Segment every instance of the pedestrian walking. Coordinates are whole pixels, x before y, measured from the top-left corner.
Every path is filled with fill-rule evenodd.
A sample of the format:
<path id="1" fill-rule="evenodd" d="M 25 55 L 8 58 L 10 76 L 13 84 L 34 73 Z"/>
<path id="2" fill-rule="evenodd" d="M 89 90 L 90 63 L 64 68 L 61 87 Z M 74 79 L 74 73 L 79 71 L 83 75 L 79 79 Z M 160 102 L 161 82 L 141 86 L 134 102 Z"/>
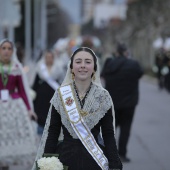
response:
<path id="1" fill-rule="evenodd" d="M 14 44 L 10 40 L 5 39 L 0 42 L 0 167 L 4 170 L 8 170 L 10 165 L 15 164 L 27 162 L 33 162 L 33 157 L 36 151 L 35 138 L 35 134 L 32 127 L 31 119 L 36 119 L 36 115 L 33 111 L 32 103 L 30 98 L 29 93 L 28 83 L 26 79 L 21 65 L 16 56 Z"/>
<path id="2" fill-rule="evenodd" d="M 164 60 L 165 64 L 166 72 L 164 81 L 164 85 L 167 91 L 170 93 L 170 49 L 166 51 L 165 56 L 165 62 Z"/>
<path id="3" fill-rule="evenodd" d="M 159 89 L 163 89 L 165 85 L 165 78 L 164 69 L 166 65 L 165 58 L 166 58 L 166 54 L 164 49 L 162 48 L 160 48 L 155 55 L 155 67 L 154 65 L 153 70 L 156 74 L 158 81 L 158 85 Z"/>
<path id="4" fill-rule="evenodd" d="M 42 157 L 44 153 L 54 154 L 57 150 L 59 153 L 59 158 L 62 163 L 67 166 L 69 170 L 118 170 L 122 170 L 122 165 L 118 153 L 114 133 L 114 110 L 112 100 L 108 92 L 101 86 L 99 65 L 97 57 L 91 49 L 86 47 L 81 47 L 76 50 L 71 57 L 66 76 L 60 88 L 55 93 L 51 101 L 51 105 L 42 139 L 38 152 L 36 160 Z M 61 128 L 62 126 L 64 137 L 63 142 L 57 145 Z M 105 147 L 99 144 L 98 138 L 101 129 Z M 35 170 L 35 166 L 34 164 L 33 170 Z"/>
<path id="5" fill-rule="evenodd" d="M 132 59 L 128 58 L 128 52 L 127 47 L 123 44 L 119 44 L 117 48 L 117 57 L 114 58 L 108 62 L 103 69 L 102 73 L 104 74 L 100 75 L 104 78 L 105 82 L 105 87 L 109 92 L 112 98 L 114 104 L 116 121 L 116 127 L 120 127 L 120 133 L 118 141 L 118 148 L 120 157 L 123 163 L 124 162 L 129 162 L 130 160 L 127 156 L 127 146 L 129 139 L 131 126 L 132 124 L 135 111 L 135 108 L 138 102 L 139 93 L 138 90 L 138 83 L 143 73 L 143 71 L 141 67 L 138 62 Z"/>

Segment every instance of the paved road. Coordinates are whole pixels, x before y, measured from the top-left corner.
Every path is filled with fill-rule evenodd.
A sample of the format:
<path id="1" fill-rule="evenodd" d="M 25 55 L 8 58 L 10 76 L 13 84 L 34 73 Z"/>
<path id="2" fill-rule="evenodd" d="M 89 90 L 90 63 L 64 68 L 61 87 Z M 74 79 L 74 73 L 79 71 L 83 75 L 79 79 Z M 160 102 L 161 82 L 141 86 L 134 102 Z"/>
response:
<path id="1" fill-rule="evenodd" d="M 140 101 L 137 107 L 135 116 L 128 148 L 128 155 L 131 159 L 131 162 L 124 164 L 124 170 L 170 170 L 170 131 L 169 133 L 170 125 L 170 95 L 165 90 L 159 91 L 154 80 L 149 79 L 145 76 L 140 83 Z M 17 166 L 18 167 L 12 167 L 11 170 L 31 170 L 30 166 L 25 167 L 21 167 Z"/>
<path id="2" fill-rule="evenodd" d="M 140 100 L 139 104 L 137 108 L 135 117 L 128 149 L 129 149 L 128 156 L 132 159 L 131 163 L 124 164 L 124 170 L 169 170 L 170 168 L 170 146 L 169 148 L 170 140 L 170 131 L 169 133 L 170 125 L 170 95 L 165 90 L 161 91 L 157 88 L 156 84 L 152 80 L 149 84 L 145 77 L 140 83 Z"/>

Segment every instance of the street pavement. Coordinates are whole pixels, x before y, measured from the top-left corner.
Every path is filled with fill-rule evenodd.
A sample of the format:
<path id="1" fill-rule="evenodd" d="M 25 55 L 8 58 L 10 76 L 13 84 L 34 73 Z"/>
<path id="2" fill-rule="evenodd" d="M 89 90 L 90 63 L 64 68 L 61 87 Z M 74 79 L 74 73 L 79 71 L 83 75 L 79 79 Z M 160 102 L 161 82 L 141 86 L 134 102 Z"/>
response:
<path id="1" fill-rule="evenodd" d="M 124 163 L 124 170 L 170 170 L 170 146 L 169 148 L 170 140 L 170 131 L 169 133 L 170 125 L 170 93 L 168 93 L 164 90 L 159 90 L 156 83 L 155 79 L 148 79 L 148 77 L 144 77 L 140 83 L 140 100 L 138 105 L 136 111 L 132 128 L 131 135 L 128 147 L 128 156 L 132 161 L 129 163 Z"/>
<path id="2" fill-rule="evenodd" d="M 155 79 L 144 76 L 140 82 L 140 98 L 138 106 L 137 106 L 132 128 L 130 139 L 128 147 L 128 156 L 132 161 L 129 163 L 123 163 L 123 170 L 170 170 L 170 131 L 169 133 L 170 127 L 170 93 L 164 90 L 159 90 L 156 83 Z M 26 167 L 17 166 L 13 166 L 10 170 L 31 170 L 31 165 Z M 117 135 L 118 137 L 118 130 Z"/>

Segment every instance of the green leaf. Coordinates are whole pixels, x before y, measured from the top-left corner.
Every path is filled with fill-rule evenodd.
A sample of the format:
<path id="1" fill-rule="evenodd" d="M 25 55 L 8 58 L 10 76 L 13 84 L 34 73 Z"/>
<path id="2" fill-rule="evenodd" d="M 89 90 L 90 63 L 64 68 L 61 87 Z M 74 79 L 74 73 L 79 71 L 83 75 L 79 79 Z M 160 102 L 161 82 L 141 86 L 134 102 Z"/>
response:
<path id="1" fill-rule="evenodd" d="M 64 166 L 64 170 L 68 170 L 68 166 Z"/>
<path id="2" fill-rule="evenodd" d="M 53 156 L 58 158 L 59 156 L 59 154 L 50 154 L 46 153 L 48 154 L 43 154 L 43 157 L 53 157 Z"/>

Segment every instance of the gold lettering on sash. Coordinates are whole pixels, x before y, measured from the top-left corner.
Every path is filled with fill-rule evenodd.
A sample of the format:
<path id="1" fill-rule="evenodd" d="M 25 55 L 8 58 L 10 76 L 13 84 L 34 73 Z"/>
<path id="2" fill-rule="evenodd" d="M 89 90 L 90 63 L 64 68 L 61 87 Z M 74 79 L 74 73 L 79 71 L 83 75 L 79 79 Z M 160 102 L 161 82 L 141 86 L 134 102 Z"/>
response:
<path id="1" fill-rule="evenodd" d="M 108 168 L 108 164 L 106 162 L 104 165 L 105 170 L 106 169 Z"/>
<path id="2" fill-rule="evenodd" d="M 103 157 L 100 157 L 99 160 L 101 164 L 104 160 Z"/>
<path id="3" fill-rule="evenodd" d="M 67 89 L 62 91 L 64 92 L 63 93 L 69 92 L 69 90 Z"/>
<path id="4" fill-rule="evenodd" d="M 72 111 L 71 113 L 70 111 L 70 115 L 76 114 L 76 111 Z"/>
<path id="5" fill-rule="evenodd" d="M 75 119 L 79 118 L 79 116 L 73 116 L 73 119 Z"/>
<path id="6" fill-rule="evenodd" d="M 85 141 L 90 148 L 91 150 L 95 149 L 92 142 L 91 143 L 91 138 L 89 134 L 85 139 Z"/>
<path id="7" fill-rule="evenodd" d="M 94 151 L 95 156 L 98 157 L 100 155 L 99 150 L 95 150 L 97 151 Z"/>

